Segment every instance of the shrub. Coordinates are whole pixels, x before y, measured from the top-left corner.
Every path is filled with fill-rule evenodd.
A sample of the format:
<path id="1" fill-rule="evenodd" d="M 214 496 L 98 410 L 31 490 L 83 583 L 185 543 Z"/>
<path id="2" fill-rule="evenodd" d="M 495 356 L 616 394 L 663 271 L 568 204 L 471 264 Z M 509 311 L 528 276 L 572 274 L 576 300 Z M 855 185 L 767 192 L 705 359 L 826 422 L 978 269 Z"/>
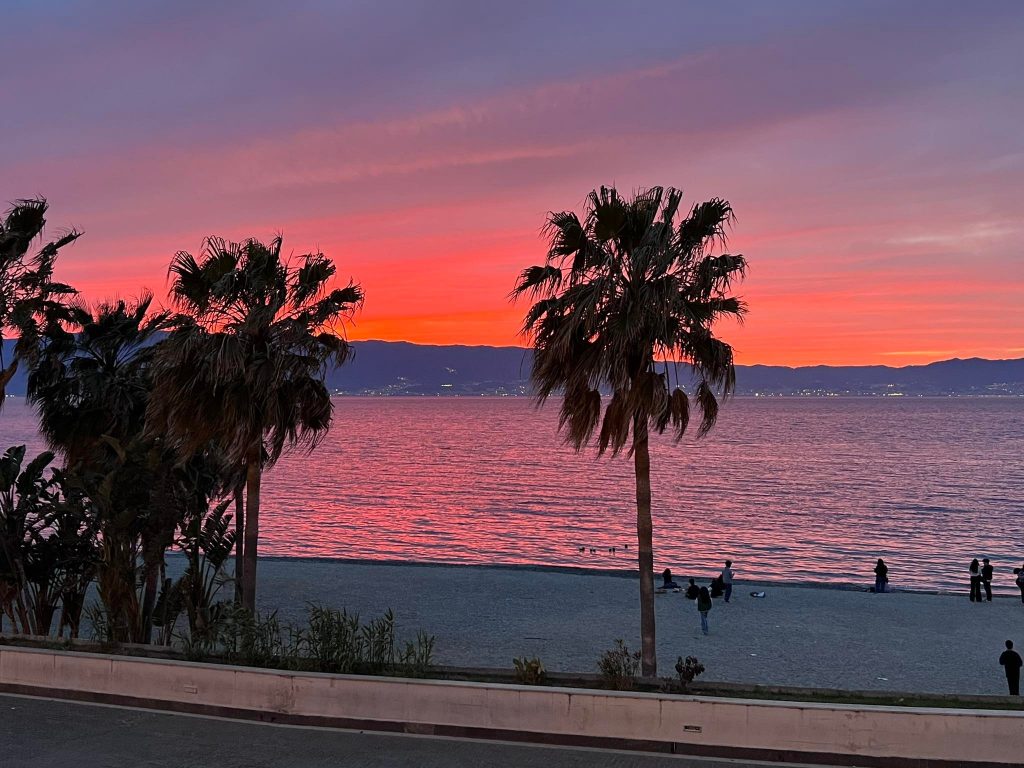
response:
<path id="1" fill-rule="evenodd" d="M 513 658 L 513 663 L 515 670 L 515 678 L 518 683 L 526 685 L 543 685 L 546 675 L 546 671 L 543 664 L 539 658 L 535 657 L 527 659 L 526 657 Z"/>
<path id="2" fill-rule="evenodd" d="M 226 621 L 222 629 L 221 640 L 228 661 L 243 665 L 268 668 L 293 668 L 296 654 L 295 644 L 286 641 L 282 633 L 282 626 L 277 618 L 276 611 L 265 617 L 258 614 L 252 614 L 240 606 L 233 606 L 225 615 Z M 289 632 L 289 639 L 293 638 Z"/>
<path id="3" fill-rule="evenodd" d="M 301 639 L 304 654 L 316 670 L 335 673 L 351 673 L 361 659 L 360 625 L 358 616 L 310 604 L 308 611 L 308 625 Z"/>
<path id="4" fill-rule="evenodd" d="M 639 651 L 631 653 L 622 639 L 616 639 L 614 648 L 605 652 L 598 661 L 598 667 L 604 683 L 609 687 L 615 690 L 631 690 L 635 685 L 635 679 L 639 672 L 641 663 L 641 655 Z"/>
<path id="5" fill-rule="evenodd" d="M 675 667 L 678 676 L 679 686 L 681 690 L 685 691 L 691 682 L 705 671 L 704 665 L 700 663 L 696 657 L 691 656 L 687 656 L 684 661 L 683 657 L 678 657 Z"/>
<path id="6" fill-rule="evenodd" d="M 389 609 L 384 615 L 363 624 L 358 615 L 314 605 L 308 606 L 308 617 L 305 625 L 280 624 L 275 613 L 262 617 L 234 604 L 219 604 L 210 631 L 201 636 L 189 634 L 182 639 L 186 658 L 197 660 L 216 655 L 231 663 L 251 666 L 321 672 L 424 676 L 432 665 L 435 637 L 421 631 L 401 648 L 396 644 L 394 615 Z"/>
<path id="7" fill-rule="evenodd" d="M 434 635 L 429 635 L 421 630 L 417 634 L 416 641 L 407 641 L 404 649 L 399 655 L 399 662 L 403 675 L 410 677 L 424 677 L 433 664 L 433 651 L 436 639 Z"/>

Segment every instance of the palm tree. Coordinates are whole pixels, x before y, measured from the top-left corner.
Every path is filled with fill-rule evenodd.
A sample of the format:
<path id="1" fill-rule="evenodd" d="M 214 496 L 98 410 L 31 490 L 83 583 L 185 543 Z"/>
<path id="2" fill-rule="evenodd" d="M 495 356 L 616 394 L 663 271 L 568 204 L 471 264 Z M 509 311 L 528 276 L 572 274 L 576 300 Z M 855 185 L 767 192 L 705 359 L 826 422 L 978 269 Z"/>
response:
<path id="1" fill-rule="evenodd" d="M 167 459 L 158 443 L 144 438 L 145 417 L 150 390 L 150 371 L 160 334 L 169 327 L 170 314 L 151 312 L 153 297 L 146 293 L 136 302 L 119 301 L 90 307 L 77 302 L 65 307 L 70 324 L 48 322 L 39 336 L 28 377 L 28 399 L 38 410 L 41 433 L 51 448 L 62 455 L 68 469 L 92 504 L 102 535 L 102 559 L 98 573 L 99 590 L 116 640 L 146 641 L 164 554 L 172 543 L 179 516 L 160 500 L 166 484 L 160 482 Z M 135 590 L 139 557 L 142 561 L 144 590 L 141 602 Z"/>
<path id="2" fill-rule="evenodd" d="M 536 300 L 526 315 L 522 332 L 533 342 L 532 380 L 539 406 L 557 391 L 563 395 L 559 424 L 567 442 L 579 452 L 597 434 L 598 455 L 610 450 L 614 456 L 629 444 L 635 467 L 643 675 L 656 676 L 655 628 L 649 437 L 650 429 L 660 434 L 670 427 L 678 442 L 690 423 L 691 397 L 702 414 L 697 436 L 704 436 L 715 424 L 719 408 L 716 391 L 726 397 L 734 390 L 735 374 L 732 348 L 712 334 L 712 325 L 722 317 L 741 318 L 746 306 L 739 299 L 726 295 L 732 283 L 745 274 L 746 262 L 741 255 L 713 254 L 714 245 L 725 245 L 725 229 L 734 216 L 729 203 L 718 198 L 694 206 L 684 218 L 679 215 L 682 192 L 658 187 L 640 191 L 630 200 L 622 199 L 614 188 L 603 187 L 589 194 L 582 222 L 574 212 L 550 213 L 544 232 L 550 243 L 545 264 L 524 270 L 512 295 Z M 690 371 L 689 382 L 680 380 L 680 366 Z M 611 393 L 604 405 L 601 391 Z"/>
<path id="3" fill-rule="evenodd" d="M 41 432 L 49 445 L 62 456 L 69 467 L 89 461 L 92 453 L 102 446 L 104 435 L 125 441 L 143 432 L 150 382 L 150 369 L 160 334 L 170 327 L 170 313 L 151 313 L 153 295 L 145 294 L 135 302 L 117 301 L 91 307 L 79 302 L 67 307 L 71 324 L 50 324 L 41 336 L 28 377 L 28 401 L 38 409 Z"/>
<path id="4" fill-rule="evenodd" d="M 52 281 L 52 273 L 59 250 L 77 239 L 81 234 L 74 230 L 64 232 L 55 240 L 45 244 L 34 255 L 29 255 L 29 247 L 41 234 L 45 226 L 48 203 L 44 198 L 17 200 L 0 221 L 0 410 L 4 403 L 6 386 L 16 373 L 20 360 L 34 349 L 40 317 L 62 306 L 62 299 L 76 292 L 69 286 Z M 15 332 L 19 337 L 11 361 L 5 362 L 2 340 L 5 331 Z"/>
<path id="5" fill-rule="evenodd" d="M 241 571 L 236 570 L 243 606 L 255 611 L 261 480 L 263 470 L 273 465 L 286 447 L 303 446 L 311 450 L 326 434 L 332 419 L 332 404 L 324 379 L 328 365 L 341 365 L 351 357 L 351 348 L 344 336 L 344 324 L 363 301 L 362 288 L 350 282 L 345 288 L 330 289 L 337 268 L 320 252 L 289 259 L 282 257 L 280 236 L 267 244 L 251 239 L 238 244 L 210 236 L 200 259 L 181 251 L 170 264 L 171 296 L 182 316 L 158 358 L 149 415 L 151 429 L 167 434 L 183 455 L 188 455 L 213 442 L 245 481 L 245 506 L 235 508 Z"/>

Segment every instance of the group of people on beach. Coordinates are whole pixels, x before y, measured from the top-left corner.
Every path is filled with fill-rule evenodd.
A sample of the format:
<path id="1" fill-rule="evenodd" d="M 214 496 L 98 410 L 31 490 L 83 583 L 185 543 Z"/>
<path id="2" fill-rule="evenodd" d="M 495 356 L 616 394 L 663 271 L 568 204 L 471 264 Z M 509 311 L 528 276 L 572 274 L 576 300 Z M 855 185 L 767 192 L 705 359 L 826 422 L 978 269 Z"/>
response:
<path id="1" fill-rule="evenodd" d="M 981 593 L 983 588 L 985 594 L 984 602 L 992 602 L 992 585 L 994 569 L 988 558 L 983 558 L 980 564 L 976 557 L 971 563 L 969 568 L 970 590 L 970 601 L 975 602 L 983 602 Z M 1014 568 L 1015 584 L 1021 592 L 1021 602 L 1024 603 L 1024 565 L 1020 568 Z"/>
<path id="2" fill-rule="evenodd" d="M 724 597 L 724 602 L 729 603 L 732 595 L 733 585 L 732 560 L 726 560 L 724 567 L 719 575 L 711 579 L 707 586 L 697 586 L 695 578 L 689 578 L 689 582 L 685 590 L 685 598 L 695 602 L 700 618 L 702 632 L 706 635 L 709 633 L 708 615 L 713 606 L 713 598 Z M 662 592 L 671 590 L 676 592 L 683 591 L 683 587 L 674 581 L 670 569 L 666 568 L 662 573 L 663 583 L 657 591 Z"/>
<path id="3" fill-rule="evenodd" d="M 685 599 L 695 602 L 700 619 L 702 633 L 706 636 L 709 632 L 708 616 L 715 598 L 722 597 L 726 603 L 730 602 L 733 589 L 733 572 L 731 560 L 726 560 L 721 573 L 710 580 L 707 586 L 699 586 L 694 578 L 689 578 L 685 591 Z M 992 601 L 992 584 L 994 569 L 987 557 L 980 562 L 976 558 L 970 564 L 970 598 L 972 602 L 981 602 L 983 589 L 986 601 Z M 999 656 L 999 663 L 1004 669 L 1010 695 L 1020 695 L 1020 676 L 1024 661 L 1016 651 L 1012 640 L 1006 640 L 1005 651 Z M 888 579 L 888 568 L 883 559 L 878 557 L 874 570 L 875 576 L 874 592 L 883 593 L 887 591 Z M 662 573 L 663 583 L 657 588 L 658 592 L 684 592 L 684 587 L 673 579 L 671 569 L 667 568 Z M 1020 588 L 1022 603 L 1024 603 L 1024 565 L 1013 570 L 1016 585 Z M 762 592 L 754 596 L 764 596 Z"/>
<path id="4" fill-rule="evenodd" d="M 994 573 L 994 569 L 988 558 L 984 558 L 980 561 L 976 558 L 971 561 L 969 568 L 969 581 L 970 587 L 969 596 L 970 602 L 992 602 L 992 585 Z M 875 585 L 873 591 L 878 594 L 888 591 L 888 568 L 883 559 L 878 558 L 874 571 L 875 575 Z M 1015 584 L 1020 591 L 1022 604 L 1024 601 L 1024 565 L 1020 568 L 1014 568 Z M 981 596 L 984 590 L 984 598 Z"/>

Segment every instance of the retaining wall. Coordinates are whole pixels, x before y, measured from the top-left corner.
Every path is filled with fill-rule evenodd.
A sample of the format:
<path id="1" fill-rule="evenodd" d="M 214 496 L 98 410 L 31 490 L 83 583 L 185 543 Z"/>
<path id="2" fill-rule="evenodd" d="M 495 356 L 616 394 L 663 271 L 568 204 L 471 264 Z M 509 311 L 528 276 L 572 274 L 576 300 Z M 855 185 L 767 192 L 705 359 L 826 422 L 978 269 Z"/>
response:
<path id="1" fill-rule="evenodd" d="M 386 730 L 667 751 L 835 764 L 891 766 L 1020 765 L 1024 760 L 1024 711 L 884 707 L 750 700 L 460 682 L 301 673 L 61 651 L 0 647 L 0 690 L 282 721 Z"/>

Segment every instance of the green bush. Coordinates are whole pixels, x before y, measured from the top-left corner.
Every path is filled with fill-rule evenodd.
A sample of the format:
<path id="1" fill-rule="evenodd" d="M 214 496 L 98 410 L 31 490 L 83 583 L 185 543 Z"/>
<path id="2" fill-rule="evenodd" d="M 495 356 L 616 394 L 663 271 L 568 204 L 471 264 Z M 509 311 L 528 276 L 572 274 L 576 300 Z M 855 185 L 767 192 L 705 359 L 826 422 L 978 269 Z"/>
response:
<path id="1" fill-rule="evenodd" d="M 208 632 L 201 636 L 189 634 L 183 638 L 183 649 L 187 658 L 195 660 L 219 657 L 228 662 L 249 666 L 346 674 L 357 673 L 383 675 L 424 676 L 433 664 L 435 637 L 421 631 L 401 647 L 396 643 L 394 614 L 390 611 L 364 624 L 358 615 L 314 605 L 308 607 L 306 624 L 300 626 L 280 623 L 275 612 L 265 617 L 253 614 L 234 604 L 221 604 L 215 614 L 215 621 Z"/>
<path id="2" fill-rule="evenodd" d="M 399 663 L 402 674 L 409 677 L 424 677 L 433 664 L 433 652 L 436 638 L 420 630 L 417 634 L 416 640 L 407 642 L 404 649 L 399 655 Z"/>
<path id="3" fill-rule="evenodd" d="M 351 673 L 361 659 L 360 625 L 358 616 L 349 614 L 344 610 L 338 611 L 311 604 L 308 610 L 308 624 L 301 638 L 304 655 L 318 671 L 337 673 Z"/>
<path id="4" fill-rule="evenodd" d="M 635 680 L 640 671 L 641 655 L 639 651 L 631 653 L 622 639 L 616 639 L 614 648 L 605 652 L 598 661 L 598 667 L 602 678 L 605 685 L 615 690 L 629 690 L 635 687 Z"/>
<path id="5" fill-rule="evenodd" d="M 679 688 L 684 691 L 694 679 L 705 671 L 704 665 L 700 663 L 696 657 L 691 656 L 687 656 L 684 661 L 683 657 L 678 657 L 675 667 L 678 677 Z"/>
<path id="6" fill-rule="evenodd" d="M 528 685 L 543 685 L 546 675 L 546 671 L 543 664 L 540 659 L 536 657 L 530 658 L 523 657 L 513 658 L 516 681 L 521 684 Z"/>

